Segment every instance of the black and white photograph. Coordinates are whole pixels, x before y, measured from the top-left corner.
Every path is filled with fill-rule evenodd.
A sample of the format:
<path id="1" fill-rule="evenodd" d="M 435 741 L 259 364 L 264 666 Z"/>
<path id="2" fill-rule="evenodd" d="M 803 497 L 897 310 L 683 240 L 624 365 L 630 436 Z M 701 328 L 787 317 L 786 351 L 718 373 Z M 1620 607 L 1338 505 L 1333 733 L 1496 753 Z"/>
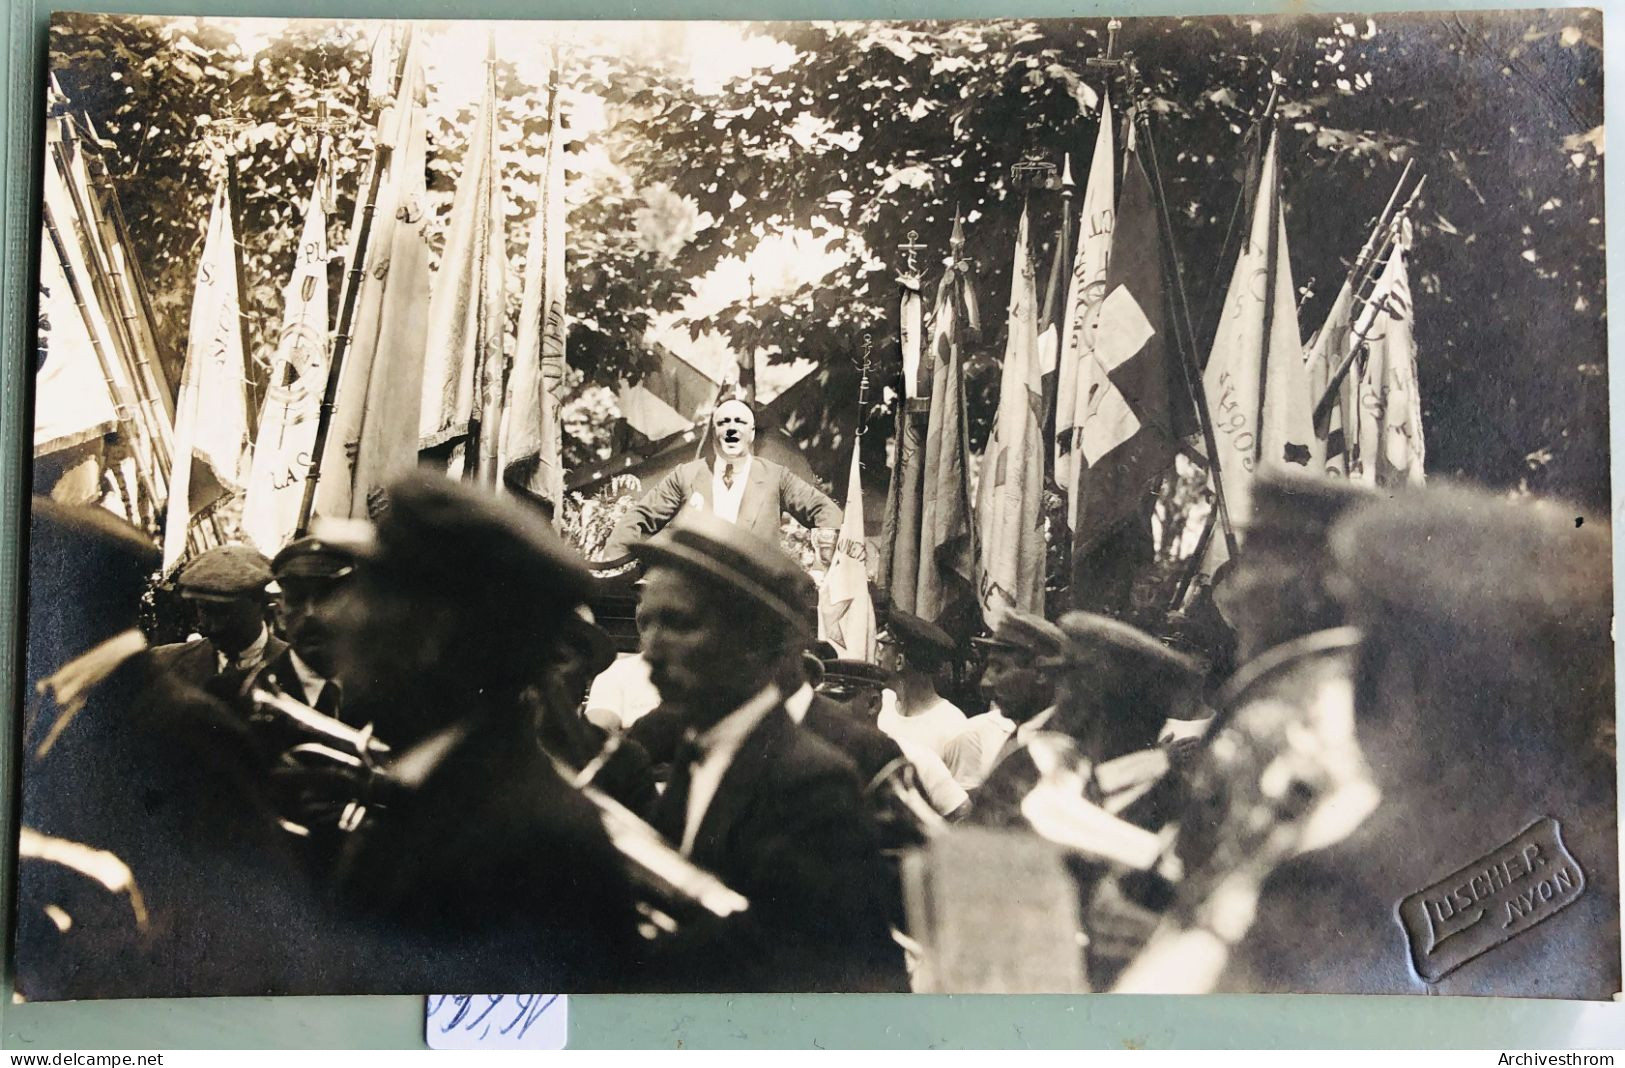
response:
<path id="1" fill-rule="evenodd" d="M 14 969 L 17 1000 L 446 992 L 1432 994 L 1611 1001 L 1622 989 L 1603 193 L 1602 12 L 1598 10 L 831 22 L 400 21 L 54 14 L 41 125 L 31 491 L 23 580 Z"/>

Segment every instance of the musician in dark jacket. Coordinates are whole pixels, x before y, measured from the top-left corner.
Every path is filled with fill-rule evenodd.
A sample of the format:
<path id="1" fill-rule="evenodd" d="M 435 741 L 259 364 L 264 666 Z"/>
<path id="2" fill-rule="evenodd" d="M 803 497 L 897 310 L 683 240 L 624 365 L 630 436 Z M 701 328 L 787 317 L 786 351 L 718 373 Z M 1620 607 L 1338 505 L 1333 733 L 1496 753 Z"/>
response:
<path id="1" fill-rule="evenodd" d="M 695 512 L 686 514 L 638 550 L 650 565 L 639 613 L 639 627 L 653 680 L 664 700 L 685 711 L 689 729 L 652 822 L 677 848 L 751 900 L 745 914 L 686 929 L 674 944 L 669 963 L 676 988 L 709 991 L 863 991 L 907 989 L 900 950 L 890 938 L 886 869 L 852 763 L 824 741 L 794 724 L 777 681 L 786 659 L 806 646 L 814 597 L 810 579 L 781 549 L 721 520 Z"/>
<path id="2" fill-rule="evenodd" d="M 564 621 L 582 600 L 588 580 L 584 566 L 538 513 L 464 483 L 420 473 L 396 484 L 373 536 L 351 542 L 361 563 L 340 598 L 335 664 L 349 704 L 392 749 L 379 788 L 387 794 L 356 833 L 343 858 L 342 898 L 353 914 L 380 932 L 372 989 L 390 992 L 503 988 L 584 991 L 635 989 L 643 977 L 629 882 L 594 807 L 562 779 L 536 742 L 536 719 L 524 691 L 540 687 L 545 700 L 562 700 L 551 672 Z"/>

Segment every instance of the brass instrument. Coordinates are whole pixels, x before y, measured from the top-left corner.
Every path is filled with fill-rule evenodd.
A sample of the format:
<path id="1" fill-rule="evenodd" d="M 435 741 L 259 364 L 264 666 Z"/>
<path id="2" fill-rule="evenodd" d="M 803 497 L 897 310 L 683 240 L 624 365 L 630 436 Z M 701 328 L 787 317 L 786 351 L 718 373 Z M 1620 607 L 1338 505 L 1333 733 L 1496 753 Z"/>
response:
<path id="1" fill-rule="evenodd" d="M 723 918 L 746 911 L 749 901 L 671 846 L 655 828 L 590 783 L 621 743 L 622 735 L 612 735 L 598 754 L 578 770 L 553 754 L 548 753 L 560 775 L 596 807 L 611 843 L 625 861 L 627 873 L 638 893 L 636 906 L 642 919 L 639 932 L 649 941 L 676 933 L 683 923 L 704 917 Z"/>
<path id="2" fill-rule="evenodd" d="M 1176 850 L 1184 870 L 1171 907 L 1147 944 L 1113 988 L 1120 992 L 1201 993 L 1215 989 L 1234 949 L 1250 928 L 1264 883 L 1278 866 L 1305 852 L 1330 846 L 1354 831 L 1380 800 L 1354 735 L 1353 665 L 1361 634 L 1355 627 L 1342 627 L 1315 633 L 1278 645 L 1242 667 L 1218 697 L 1219 712 L 1192 773 L 1192 801 L 1182 821 Z"/>
<path id="3" fill-rule="evenodd" d="M 315 828 L 330 826 L 346 834 L 359 828 L 377 799 L 382 776 L 376 760 L 392 752 L 389 746 L 374 736 L 371 724 L 356 729 L 287 695 L 253 686 L 248 693 L 253 716 L 294 737 L 308 737 L 284 750 L 272 775 L 283 829 L 299 837 L 308 838 Z"/>

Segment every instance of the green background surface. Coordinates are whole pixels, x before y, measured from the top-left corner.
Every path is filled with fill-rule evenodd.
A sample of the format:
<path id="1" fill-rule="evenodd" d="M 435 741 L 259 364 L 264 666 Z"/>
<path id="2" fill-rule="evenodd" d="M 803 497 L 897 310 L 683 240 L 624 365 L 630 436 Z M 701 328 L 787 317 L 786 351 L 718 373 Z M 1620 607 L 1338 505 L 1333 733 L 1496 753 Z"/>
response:
<path id="1" fill-rule="evenodd" d="M 1127 1047 L 1625 1048 L 1625 1005 L 1445 998 L 1293 996 L 1166 997 L 1122 996 L 949 997 L 896 995 L 747 996 L 626 996 L 574 996 L 569 1004 L 571 1047 Z M 27 474 L 25 354 L 31 345 L 39 133 L 45 29 L 52 5 L 41 0 L 9 0 L 0 70 L 5 115 L 3 287 L 0 296 L 0 618 L 0 690 L 7 728 L 0 732 L 0 798 L 8 838 L 0 865 L 9 918 L 16 670 L 17 546 Z M 0 1046 L 7 1049 L 344 1047 L 422 1048 L 424 1005 L 421 997 L 171 999 L 0 1006 Z M 564 0 L 475 0 L 461 5 L 439 0 L 159 0 L 87 3 L 76 9 L 167 14 L 453 18 L 886 18 L 1249 13 L 1505 6 L 1354 1 L 1336 5 L 1161 2 L 1127 6 L 1026 0 L 1019 6 L 983 0 Z M 1622 512 L 1616 461 L 1625 451 L 1619 338 L 1610 338 L 1616 520 Z M 1621 92 L 1613 77 L 1617 15 L 1607 12 L 1607 113 L 1616 114 Z M 1608 168 L 1607 199 L 1618 205 L 1623 177 Z M 1610 249 L 1619 233 L 1617 209 L 1606 222 Z M 1621 277 L 1620 265 L 1610 256 L 1610 278 Z"/>

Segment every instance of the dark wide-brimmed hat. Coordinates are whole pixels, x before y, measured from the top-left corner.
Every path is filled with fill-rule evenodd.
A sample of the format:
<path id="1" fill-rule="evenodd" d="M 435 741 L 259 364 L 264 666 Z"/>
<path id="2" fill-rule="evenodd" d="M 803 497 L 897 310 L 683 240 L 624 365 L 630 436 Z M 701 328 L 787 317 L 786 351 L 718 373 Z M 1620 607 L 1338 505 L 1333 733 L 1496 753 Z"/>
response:
<path id="1" fill-rule="evenodd" d="M 181 596 L 191 599 L 224 602 L 255 596 L 263 592 L 273 577 L 270 561 L 252 546 L 233 544 L 214 547 L 198 555 L 181 567 L 176 578 L 176 587 Z"/>
<path id="2" fill-rule="evenodd" d="M 798 632 L 810 629 L 809 616 L 817 595 L 813 582 L 801 566 L 778 546 L 708 512 L 689 507 L 655 536 L 633 547 L 633 554 L 653 566 L 672 566 L 728 588 L 779 617 Z"/>
<path id="3" fill-rule="evenodd" d="M 1375 631 L 1392 622 L 1426 630 L 1443 649 L 1467 639 L 1491 651 L 1516 646 L 1565 655 L 1583 647 L 1610 646 L 1613 611 L 1610 531 L 1605 516 L 1557 502 L 1509 499 L 1458 486 L 1430 487 L 1400 494 L 1338 522 L 1329 540 L 1343 598 L 1362 611 Z"/>
<path id="4" fill-rule="evenodd" d="M 1268 469 L 1259 475 L 1250 487 L 1250 506 L 1246 520 L 1240 524 L 1243 541 L 1243 560 L 1248 549 L 1270 548 L 1279 551 L 1295 551 L 1302 547 L 1313 547 L 1323 551 L 1331 528 L 1339 519 L 1380 498 L 1375 492 L 1359 483 Z"/>
<path id="5" fill-rule="evenodd" d="M 367 562 L 368 570 L 403 590 L 444 599 L 446 603 L 509 620 L 519 617 L 567 617 L 583 599 L 590 579 L 582 558 L 559 537 L 539 512 L 476 485 L 421 471 L 399 481 L 389 487 L 390 508 L 373 524 L 318 519 L 312 529 L 316 537 Z"/>

